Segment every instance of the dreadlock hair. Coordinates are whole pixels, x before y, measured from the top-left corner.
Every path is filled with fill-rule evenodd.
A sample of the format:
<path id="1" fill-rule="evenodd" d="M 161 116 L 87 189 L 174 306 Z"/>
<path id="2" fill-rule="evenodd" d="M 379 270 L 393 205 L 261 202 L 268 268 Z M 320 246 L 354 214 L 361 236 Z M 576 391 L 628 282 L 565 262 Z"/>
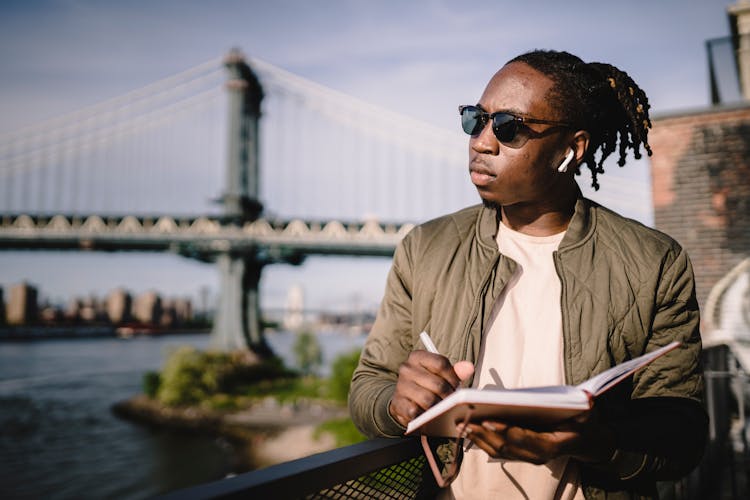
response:
<path id="1" fill-rule="evenodd" d="M 619 147 L 618 165 L 622 167 L 626 162 L 627 149 L 632 149 L 636 159 L 641 158 L 641 145 L 649 155 L 653 153 L 647 141 L 648 131 L 651 125 L 648 111 L 650 107 L 645 93 L 628 74 L 609 64 L 596 62 L 586 63 L 576 56 L 564 51 L 536 50 L 516 57 L 509 62 L 522 62 L 549 77 L 554 82 L 553 93 L 547 97 L 552 104 L 562 110 L 566 119 L 590 134 L 590 142 L 582 162 L 590 169 L 592 177 L 592 188 L 599 190 L 598 175 L 604 173 L 603 162 Z M 602 150 L 598 163 L 594 157 L 597 150 Z"/>

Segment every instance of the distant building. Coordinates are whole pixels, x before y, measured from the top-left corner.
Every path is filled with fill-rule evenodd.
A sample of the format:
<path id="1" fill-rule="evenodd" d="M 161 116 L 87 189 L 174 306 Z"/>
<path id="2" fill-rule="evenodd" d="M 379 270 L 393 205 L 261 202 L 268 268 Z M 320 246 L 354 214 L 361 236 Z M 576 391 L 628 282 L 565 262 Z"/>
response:
<path id="1" fill-rule="evenodd" d="M 173 301 L 173 305 L 177 322 L 180 323 L 184 323 L 192 321 L 194 319 L 192 303 L 189 298 L 175 298 Z"/>
<path id="2" fill-rule="evenodd" d="M 299 285 L 293 285 L 288 291 L 284 316 L 283 323 L 284 329 L 291 331 L 297 331 L 302 327 L 304 320 L 304 289 Z"/>
<path id="3" fill-rule="evenodd" d="M 67 320 L 71 322 L 75 322 L 79 321 L 80 317 L 81 304 L 79 298 L 70 298 L 67 303 L 64 310 L 64 316 Z"/>
<path id="4" fill-rule="evenodd" d="M 177 318 L 174 304 L 174 300 L 167 298 L 162 301 L 162 305 L 160 318 L 158 323 L 162 326 L 169 328 L 176 326 L 177 322 Z"/>
<path id="5" fill-rule="evenodd" d="M 134 301 L 133 306 L 133 316 L 137 322 L 152 324 L 159 324 L 162 316 L 162 304 L 161 297 L 154 291 L 148 291 L 137 296 Z"/>
<path id="6" fill-rule="evenodd" d="M 26 283 L 22 283 L 10 287 L 6 313 L 6 320 L 8 324 L 15 325 L 22 325 L 35 322 L 38 318 L 38 309 L 37 300 L 38 292 L 36 288 Z"/>
<path id="7" fill-rule="evenodd" d="M 96 313 L 93 301 L 89 296 L 79 300 L 80 307 L 79 310 L 79 320 L 83 322 L 90 323 L 95 321 L 96 317 Z"/>
<path id="8" fill-rule="evenodd" d="M 60 322 L 64 319 L 62 310 L 57 306 L 48 300 L 38 301 L 38 315 L 41 322 L 48 324 L 56 324 Z"/>
<path id="9" fill-rule="evenodd" d="M 192 304 L 190 300 L 186 298 L 169 298 L 163 300 L 162 307 L 161 318 L 159 322 L 160 325 L 169 328 L 173 328 L 185 324 L 193 319 L 192 308 Z"/>
<path id="10" fill-rule="evenodd" d="M 133 302 L 132 297 L 126 290 L 119 288 L 110 292 L 106 300 L 106 311 L 109 321 L 114 324 L 128 322 L 132 320 L 132 312 Z"/>

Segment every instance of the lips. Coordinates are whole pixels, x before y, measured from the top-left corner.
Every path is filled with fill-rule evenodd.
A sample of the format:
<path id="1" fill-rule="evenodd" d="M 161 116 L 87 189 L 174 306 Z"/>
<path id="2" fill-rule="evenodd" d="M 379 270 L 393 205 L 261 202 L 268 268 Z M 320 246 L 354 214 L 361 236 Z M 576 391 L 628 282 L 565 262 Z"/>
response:
<path id="1" fill-rule="evenodd" d="M 470 165 L 470 175 L 472 183 L 477 187 L 486 186 L 496 179 L 496 175 L 485 165 L 478 161 L 473 161 Z"/>

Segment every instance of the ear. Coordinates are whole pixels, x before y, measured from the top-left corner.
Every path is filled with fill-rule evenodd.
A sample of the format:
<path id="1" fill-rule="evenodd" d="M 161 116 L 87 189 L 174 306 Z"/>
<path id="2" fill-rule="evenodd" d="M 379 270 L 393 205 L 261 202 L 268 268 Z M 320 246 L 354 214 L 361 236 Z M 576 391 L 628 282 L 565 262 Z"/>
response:
<path id="1" fill-rule="evenodd" d="M 590 133 L 584 130 L 580 130 L 575 133 L 571 145 L 571 147 L 575 153 L 575 165 L 577 166 L 581 164 L 588 149 L 590 141 Z"/>

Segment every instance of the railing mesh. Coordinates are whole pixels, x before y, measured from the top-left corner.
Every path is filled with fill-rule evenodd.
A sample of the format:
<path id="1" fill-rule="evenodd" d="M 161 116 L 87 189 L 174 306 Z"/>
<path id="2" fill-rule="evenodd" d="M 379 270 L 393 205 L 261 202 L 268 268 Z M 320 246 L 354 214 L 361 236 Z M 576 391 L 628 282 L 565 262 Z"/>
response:
<path id="1" fill-rule="evenodd" d="M 310 500 L 319 499 L 367 499 L 400 500 L 420 498 L 425 494 L 422 490 L 424 473 L 426 469 L 426 461 L 424 456 L 419 456 L 354 479 L 347 481 L 305 497 Z"/>

